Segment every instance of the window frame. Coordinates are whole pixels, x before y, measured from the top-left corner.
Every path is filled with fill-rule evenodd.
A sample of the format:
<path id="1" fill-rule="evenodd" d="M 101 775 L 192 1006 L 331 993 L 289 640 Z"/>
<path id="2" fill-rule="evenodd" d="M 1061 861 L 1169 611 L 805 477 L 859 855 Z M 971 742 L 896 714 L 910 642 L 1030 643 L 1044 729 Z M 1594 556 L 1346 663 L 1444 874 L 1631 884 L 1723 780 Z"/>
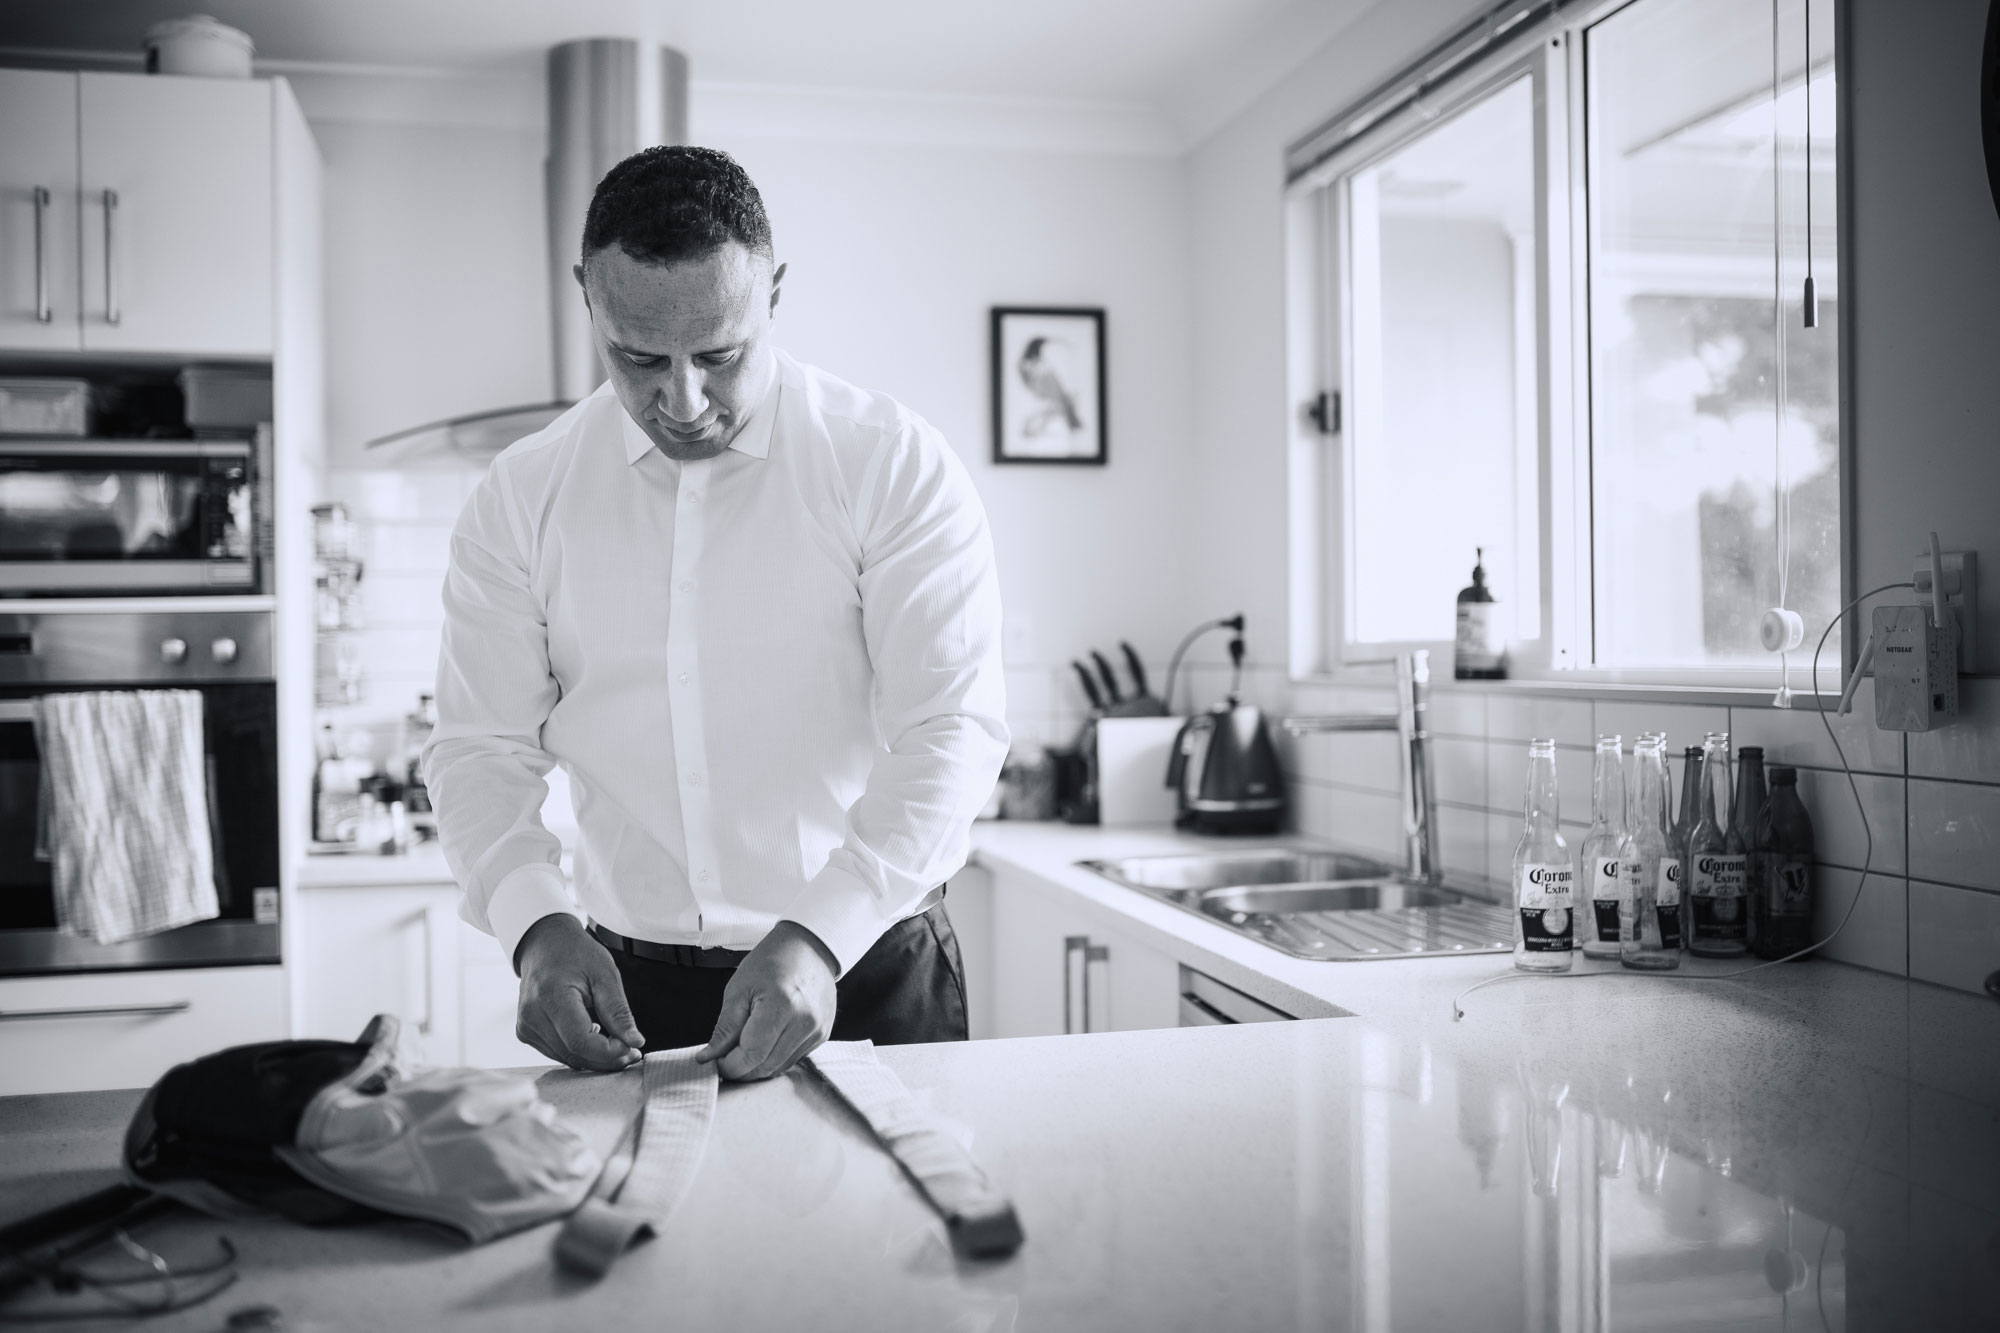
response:
<path id="1" fill-rule="evenodd" d="M 1296 407 L 1331 392 L 1341 405 L 1338 429 L 1324 431 L 1302 408 L 1293 417 L 1288 453 L 1290 552 L 1290 677 L 1296 682 L 1339 680 L 1413 648 L 1431 652 L 1434 678 L 1448 679 L 1452 642 L 1355 642 L 1351 632 L 1353 610 L 1348 553 L 1354 459 L 1350 435 L 1355 362 L 1348 341 L 1354 288 L 1347 194 L 1354 174 L 1414 141 L 1436 124 L 1525 76 L 1532 80 L 1535 148 L 1535 259 L 1536 431 L 1541 613 L 1539 637 L 1510 645 L 1509 678 L 1539 686 L 1634 686 L 1697 691 L 1771 689 L 1779 682 L 1779 662 L 1645 667 L 1599 665 L 1594 659 L 1591 304 L 1587 30 L 1640 0 L 1597 0 L 1534 22 L 1446 80 L 1365 129 L 1291 182 L 1285 192 L 1288 403 Z M 1841 599 L 1851 596 L 1853 478 L 1848 450 L 1848 340 L 1842 327 L 1839 359 L 1841 535 Z M 1845 117 L 1835 128 L 1841 265 L 1847 249 Z M 1790 664 L 1794 690 L 1810 694 L 1810 645 Z M 1821 663 L 1821 682 L 1839 689 L 1842 653 Z M 1845 63 L 1847 31 L 1836 19 L 1836 71 Z"/>

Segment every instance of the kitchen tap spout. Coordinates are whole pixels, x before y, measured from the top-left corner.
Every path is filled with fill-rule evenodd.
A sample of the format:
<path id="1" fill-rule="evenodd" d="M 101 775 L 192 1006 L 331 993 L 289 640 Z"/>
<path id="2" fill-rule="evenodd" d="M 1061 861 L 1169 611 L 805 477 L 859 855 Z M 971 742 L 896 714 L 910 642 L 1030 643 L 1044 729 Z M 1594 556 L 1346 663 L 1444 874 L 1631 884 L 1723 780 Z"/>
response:
<path id="1" fill-rule="evenodd" d="M 1435 853 L 1436 808 L 1427 723 L 1429 683 L 1428 651 L 1418 650 L 1397 657 L 1397 708 L 1392 712 L 1286 716 L 1281 724 L 1293 735 L 1393 731 L 1399 735 L 1399 769 L 1404 809 L 1407 877 L 1426 885 L 1440 882 Z"/>

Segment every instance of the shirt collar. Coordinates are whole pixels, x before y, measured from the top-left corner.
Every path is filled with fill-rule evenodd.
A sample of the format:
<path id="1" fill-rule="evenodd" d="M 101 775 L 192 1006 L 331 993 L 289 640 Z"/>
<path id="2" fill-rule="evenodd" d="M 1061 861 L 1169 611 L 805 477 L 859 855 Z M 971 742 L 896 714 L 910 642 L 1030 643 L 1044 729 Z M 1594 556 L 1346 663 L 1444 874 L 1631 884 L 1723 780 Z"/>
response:
<path id="1" fill-rule="evenodd" d="M 777 402 L 784 368 L 780 362 L 774 365 L 770 387 L 728 449 L 759 459 L 768 459 L 775 423 Z M 618 408 L 622 427 L 627 465 L 635 464 L 657 446 L 644 429 L 626 413 L 621 404 Z M 610 393 L 609 382 L 599 392 Z"/>

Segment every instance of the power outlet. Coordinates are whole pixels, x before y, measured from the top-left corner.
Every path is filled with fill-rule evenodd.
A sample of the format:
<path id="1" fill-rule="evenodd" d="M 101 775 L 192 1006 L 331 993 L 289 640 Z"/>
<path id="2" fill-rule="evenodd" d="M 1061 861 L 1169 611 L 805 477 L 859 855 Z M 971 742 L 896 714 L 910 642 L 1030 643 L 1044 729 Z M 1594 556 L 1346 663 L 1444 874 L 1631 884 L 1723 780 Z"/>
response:
<path id="1" fill-rule="evenodd" d="M 1878 728 L 1905 732 L 1927 732 L 1955 721 L 1958 710 L 1958 668 L 1959 636 L 1957 622 L 1949 615 L 1934 625 L 1927 606 L 1879 606 L 1872 611 L 1876 720 Z"/>

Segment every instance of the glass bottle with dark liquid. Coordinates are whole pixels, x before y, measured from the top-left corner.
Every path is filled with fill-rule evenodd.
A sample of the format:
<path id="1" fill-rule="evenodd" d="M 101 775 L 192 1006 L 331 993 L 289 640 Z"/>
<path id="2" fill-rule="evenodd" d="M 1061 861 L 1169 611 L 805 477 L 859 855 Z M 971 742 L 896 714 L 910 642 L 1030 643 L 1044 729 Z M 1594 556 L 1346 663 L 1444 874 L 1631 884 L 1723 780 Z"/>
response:
<path id="1" fill-rule="evenodd" d="M 1754 950 L 1760 958 L 1778 960 L 1811 944 L 1814 903 L 1814 836 L 1811 818 L 1797 794 L 1797 769 L 1786 765 L 1773 765 L 1770 770 L 1771 791 L 1756 824 L 1755 845 L 1763 866 L 1758 895 L 1752 900 L 1755 923 Z"/>

